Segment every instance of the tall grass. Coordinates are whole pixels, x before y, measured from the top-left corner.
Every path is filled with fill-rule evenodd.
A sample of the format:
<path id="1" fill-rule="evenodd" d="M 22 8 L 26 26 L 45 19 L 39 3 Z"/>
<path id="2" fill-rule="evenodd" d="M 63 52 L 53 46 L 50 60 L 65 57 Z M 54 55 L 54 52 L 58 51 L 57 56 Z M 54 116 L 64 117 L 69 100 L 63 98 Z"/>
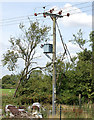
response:
<path id="1" fill-rule="evenodd" d="M 81 107 L 83 108 L 79 108 L 79 106 L 74 105 L 76 106 L 70 105 L 62 105 L 61 116 L 61 118 L 90 118 L 94 119 L 94 104 L 89 105 L 89 108 L 87 104 L 86 104 Z M 58 106 L 56 114 L 54 117 L 56 118 L 60 118 L 60 107 Z M 52 114 L 51 116 L 50 114 L 49 118 L 53 118 Z"/>

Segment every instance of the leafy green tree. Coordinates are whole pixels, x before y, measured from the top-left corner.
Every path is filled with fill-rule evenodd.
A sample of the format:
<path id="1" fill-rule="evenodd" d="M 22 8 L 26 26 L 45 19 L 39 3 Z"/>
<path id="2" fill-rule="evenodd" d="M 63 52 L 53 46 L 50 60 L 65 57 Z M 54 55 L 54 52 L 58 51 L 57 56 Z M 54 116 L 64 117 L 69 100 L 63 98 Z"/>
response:
<path id="1" fill-rule="evenodd" d="M 83 48 L 83 47 L 87 41 L 83 39 L 83 35 L 80 29 L 78 33 L 76 34 L 78 35 L 73 35 L 74 39 L 71 42 L 75 43 L 73 44 L 78 44 L 81 49 L 84 51 L 77 53 L 78 56 L 73 58 L 73 62 L 71 63 L 67 63 L 65 64 L 62 60 L 61 61 L 59 57 L 58 59 L 59 63 L 57 64 L 57 68 L 59 75 L 56 76 L 58 76 L 57 83 L 57 96 L 58 102 L 70 104 L 76 103 L 77 105 L 78 101 L 78 97 L 80 93 L 82 95 L 82 99 L 83 103 L 85 100 L 85 102 L 91 100 L 93 101 L 94 95 L 94 88 L 92 82 L 93 81 L 92 78 L 92 51 L 90 50 L 85 49 L 87 48 Z"/>
<path id="2" fill-rule="evenodd" d="M 57 88 L 57 103 L 69 104 L 73 104 L 76 100 L 77 99 L 74 88 L 75 88 L 76 84 L 75 86 L 75 67 L 74 63 L 71 63 L 67 62 L 69 63 L 64 63 L 61 58 L 63 57 L 59 57 L 58 59 L 57 57 L 57 86 L 56 84 Z M 73 58 L 73 62 L 75 62 L 75 58 Z"/>
<path id="3" fill-rule="evenodd" d="M 94 32 L 93 30 L 90 34 L 90 39 L 92 50 L 92 83 L 91 83 L 93 87 L 94 85 Z M 94 86 L 93 89 L 93 94 L 92 92 L 93 99 L 93 103 L 94 101 Z"/>
<path id="4" fill-rule="evenodd" d="M 92 51 L 88 50 L 85 49 L 84 51 L 79 53 L 78 57 L 79 61 L 77 62 L 76 73 L 77 71 L 76 75 L 78 76 L 77 82 L 78 80 L 77 84 L 78 82 L 78 91 L 81 92 L 82 96 L 86 98 L 86 99 L 90 99 L 91 98 L 92 90 L 91 82 L 92 80 L 91 70 L 92 66 L 91 61 L 91 52 Z"/>
<path id="5" fill-rule="evenodd" d="M 74 42 L 72 43 L 79 45 L 79 47 L 83 50 L 84 50 L 84 46 L 86 42 L 87 44 L 87 40 L 83 39 L 83 33 L 81 29 L 77 32 L 76 36 L 74 33 L 73 36 L 73 40 L 70 40 L 70 42 Z"/>
<path id="6" fill-rule="evenodd" d="M 16 88 L 17 82 L 18 84 L 19 76 L 18 75 L 14 75 L 10 74 L 12 75 L 7 75 L 2 78 L 2 88 L 6 89 L 15 88 Z"/>
<path id="7" fill-rule="evenodd" d="M 21 102 L 23 103 L 27 102 L 28 103 L 32 103 L 37 101 L 39 102 L 43 102 L 44 104 L 47 103 L 51 103 L 52 99 L 51 100 L 52 96 L 52 82 L 51 77 L 43 74 L 42 73 L 40 70 L 37 70 L 33 71 L 31 75 L 29 80 L 28 81 L 24 86 L 24 89 L 23 86 L 20 86 L 19 93 L 18 92 L 18 97 L 21 96 Z"/>
<path id="8" fill-rule="evenodd" d="M 11 46 L 9 50 L 4 54 L 3 55 L 3 61 L 2 59 L 3 65 L 7 65 L 7 68 L 12 71 L 16 69 L 18 65 L 18 61 L 20 58 L 23 62 L 23 65 L 24 69 L 22 70 L 21 77 L 19 81 L 18 86 L 16 90 L 17 91 L 18 88 L 21 82 L 24 82 L 25 85 L 25 81 L 27 81 L 30 77 L 30 75 L 34 69 L 41 68 L 39 67 L 34 67 L 33 69 L 32 64 L 37 62 L 34 62 L 35 56 L 34 56 L 36 52 L 35 51 L 36 48 L 38 44 L 42 41 L 47 41 L 49 39 L 48 34 L 50 30 L 50 28 L 46 26 L 45 25 L 41 27 L 37 21 L 35 22 L 30 21 L 30 25 L 29 28 L 24 28 L 26 27 L 22 24 L 19 25 L 19 27 L 22 32 L 21 36 L 17 37 L 19 38 L 13 37 L 11 37 L 9 43 L 10 41 Z M 15 97 L 16 93 L 15 91 L 15 95 L 14 95 Z"/>
<path id="9" fill-rule="evenodd" d="M 73 35 L 74 39 L 72 40 L 74 44 L 78 44 L 79 46 L 83 51 L 79 53 L 78 54 L 78 58 L 77 56 L 78 60 L 77 65 L 75 71 L 76 69 L 77 74 L 76 72 L 76 76 L 78 76 L 77 79 L 78 83 L 77 81 L 78 89 L 78 91 L 81 92 L 82 96 L 86 99 L 83 100 L 88 99 L 92 99 L 93 101 L 93 93 L 94 95 L 93 89 L 93 85 L 91 84 L 92 82 L 92 59 L 93 61 L 92 57 L 92 53 L 91 50 L 86 50 L 88 49 L 84 48 L 83 47 L 87 41 L 83 39 L 83 35 L 81 31 L 81 28 L 78 33 L 76 34 L 78 35 Z M 90 39 L 92 42 L 92 38 L 90 33 Z"/>

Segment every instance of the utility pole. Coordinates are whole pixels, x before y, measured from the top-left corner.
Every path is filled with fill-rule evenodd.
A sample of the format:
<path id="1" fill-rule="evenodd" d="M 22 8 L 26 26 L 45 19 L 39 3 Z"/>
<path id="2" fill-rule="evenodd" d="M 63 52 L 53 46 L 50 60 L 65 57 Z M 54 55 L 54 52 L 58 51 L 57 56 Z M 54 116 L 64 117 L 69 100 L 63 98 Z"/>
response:
<path id="1" fill-rule="evenodd" d="M 51 17 L 53 21 L 53 73 L 52 86 L 52 116 L 56 115 L 56 22 L 57 18 L 61 18 L 64 17 L 60 14 L 62 14 L 62 12 L 61 10 L 58 14 L 54 14 L 45 12 L 44 15 L 45 17 L 46 15 Z M 67 15 L 64 16 L 69 16 L 70 15 L 68 12 Z M 52 11 L 50 10 L 52 13 L 54 11 L 52 8 Z"/>
<path id="2" fill-rule="evenodd" d="M 94 85 L 94 30 L 92 33 L 92 81 L 93 83 L 92 84 Z"/>
<path id="3" fill-rule="evenodd" d="M 53 88 L 52 101 L 52 107 L 53 105 L 52 112 L 53 117 L 56 113 L 56 62 L 55 64 L 56 58 L 56 17 L 57 16 L 53 17 L 53 77 L 52 84 Z"/>
<path id="4" fill-rule="evenodd" d="M 93 21 L 92 26 L 92 34 L 91 38 L 92 44 L 92 76 L 93 86 L 94 84 L 94 17 L 92 17 L 92 23 Z M 92 3 L 92 16 L 94 16 L 94 10 L 93 8 L 94 4 L 94 0 Z"/>
<path id="5" fill-rule="evenodd" d="M 50 16 L 53 21 L 53 73 L 52 86 L 52 116 L 54 117 L 56 114 L 56 20 L 59 18 L 63 18 L 64 16 L 68 16 L 68 18 L 70 14 L 68 12 L 67 15 L 63 15 L 62 17 L 61 13 L 62 15 L 62 10 L 60 10 L 57 14 L 53 14 L 54 8 L 52 9 L 48 12 L 44 12 L 43 15 L 46 19 L 46 16 Z M 39 14 L 42 14 L 40 13 L 36 14 L 38 13 L 33 14 L 36 16 Z"/>
<path id="6" fill-rule="evenodd" d="M 53 22 L 53 73 L 52 86 L 52 116 L 54 117 L 56 114 L 56 19 L 59 18 L 63 17 L 63 16 L 55 14 L 49 13 L 48 14 L 47 12 L 43 14 L 49 16 L 52 18 Z"/>

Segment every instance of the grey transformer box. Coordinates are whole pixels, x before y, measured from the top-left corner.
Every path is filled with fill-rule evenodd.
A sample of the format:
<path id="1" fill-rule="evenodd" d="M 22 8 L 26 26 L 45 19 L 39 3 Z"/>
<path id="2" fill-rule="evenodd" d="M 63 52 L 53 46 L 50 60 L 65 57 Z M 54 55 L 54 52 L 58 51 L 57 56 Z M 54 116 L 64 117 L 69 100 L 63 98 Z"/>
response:
<path id="1" fill-rule="evenodd" d="M 44 44 L 43 49 L 44 49 L 44 53 L 53 53 L 53 44 L 52 44 L 46 43 L 48 44 Z"/>

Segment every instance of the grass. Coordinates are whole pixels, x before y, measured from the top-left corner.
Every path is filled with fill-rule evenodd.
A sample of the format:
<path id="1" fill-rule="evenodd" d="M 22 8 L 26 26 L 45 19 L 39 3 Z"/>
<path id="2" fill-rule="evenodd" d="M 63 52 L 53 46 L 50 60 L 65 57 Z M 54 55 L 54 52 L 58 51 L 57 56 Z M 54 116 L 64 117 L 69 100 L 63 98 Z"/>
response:
<path id="1" fill-rule="evenodd" d="M 0 89 L 0 95 L 5 96 L 9 96 L 14 94 L 15 90 L 16 89 Z"/>
<path id="2" fill-rule="evenodd" d="M 62 107 L 61 111 L 62 115 L 61 113 L 61 118 L 93 118 L 94 120 L 94 104 L 83 104 L 81 110 L 77 109 L 79 108 L 79 106 L 73 105 L 61 105 Z M 4 112 L 4 106 L 5 108 L 6 104 L 12 104 L 17 106 L 19 101 L 19 98 L 15 98 L 15 99 L 12 98 L 15 91 L 15 89 L 0 89 L 0 95 L 2 95 L 3 101 L 2 100 L 3 104 L 2 107 Z M 52 110 L 52 105 L 48 104 L 44 104 L 46 105 L 42 105 L 46 108 L 45 114 L 44 112 L 44 117 L 47 118 L 53 118 L 53 116 L 52 116 L 50 112 L 49 114 L 49 110 Z M 60 118 L 60 105 L 57 105 L 57 110 L 56 114 L 57 113 L 55 117 L 54 115 L 54 118 Z M 27 109 L 27 106 L 26 107 Z"/>
<path id="3" fill-rule="evenodd" d="M 61 116 L 61 118 L 90 118 L 94 119 L 93 110 L 93 108 L 91 109 L 92 108 L 88 108 L 88 111 L 86 106 L 84 110 L 83 107 L 80 109 L 79 110 L 79 106 L 69 105 L 62 105 Z M 58 109 L 55 116 L 54 115 L 54 118 L 60 118 L 60 108 L 58 105 Z M 52 115 L 49 115 L 48 118 L 53 118 L 53 117 Z M 92 106 L 93 107 L 93 103 Z"/>

